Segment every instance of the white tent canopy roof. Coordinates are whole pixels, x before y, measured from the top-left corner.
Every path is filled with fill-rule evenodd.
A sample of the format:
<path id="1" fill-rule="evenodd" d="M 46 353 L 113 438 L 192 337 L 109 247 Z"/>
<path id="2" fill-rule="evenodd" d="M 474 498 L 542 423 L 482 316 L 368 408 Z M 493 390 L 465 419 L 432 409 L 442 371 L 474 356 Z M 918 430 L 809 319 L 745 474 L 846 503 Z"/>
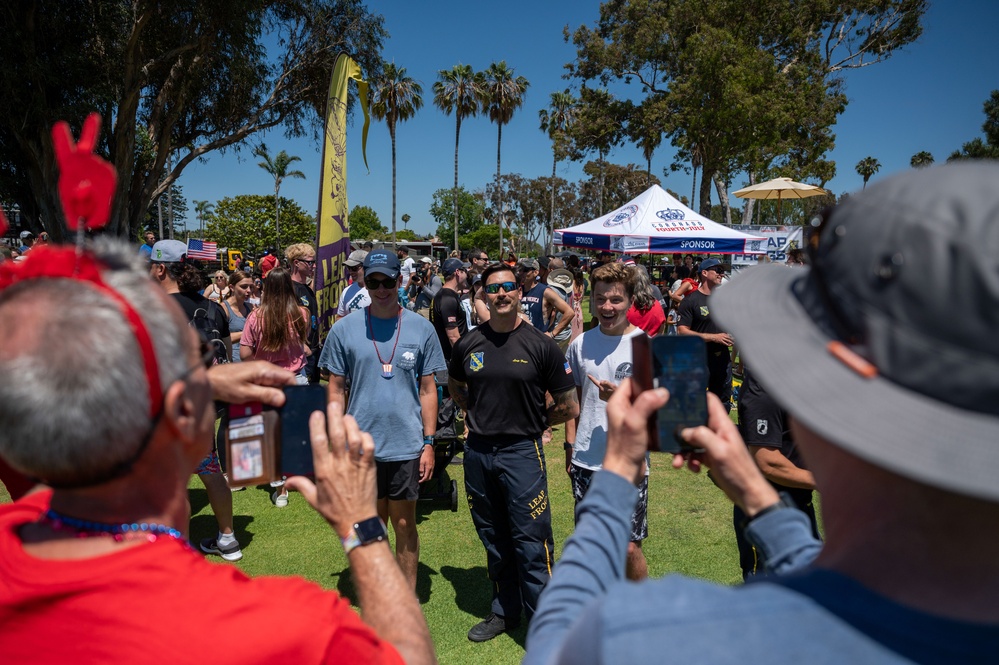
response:
<path id="1" fill-rule="evenodd" d="M 633 254 L 687 252 L 721 254 L 763 254 L 766 250 L 766 239 L 741 232 L 712 221 L 700 215 L 681 203 L 658 185 L 653 186 L 623 206 L 603 216 L 576 226 L 554 231 L 554 242 L 558 245 Z"/>

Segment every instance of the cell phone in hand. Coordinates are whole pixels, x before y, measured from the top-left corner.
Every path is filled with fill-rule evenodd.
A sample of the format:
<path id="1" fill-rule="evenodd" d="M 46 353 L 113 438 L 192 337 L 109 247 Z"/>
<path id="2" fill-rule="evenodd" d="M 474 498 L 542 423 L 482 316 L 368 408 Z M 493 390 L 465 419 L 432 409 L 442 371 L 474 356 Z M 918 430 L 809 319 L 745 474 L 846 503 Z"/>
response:
<path id="1" fill-rule="evenodd" d="M 282 476 L 302 475 L 313 476 L 314 472 L 309 424 L 309 419 L 314 411 L 326 412 L 327 402 L 326 388 L 318 384 L 287 386 L 283 388 L 286 398 L 285 404 L 280 408 L 280 453 L 279 466 Z"/>
<path id="2" fill-rule="evenodd" d="M 669 401 L 650 418 L 648 425 L 649 450 L 660 452 L 678 453 L 695 450 L 679 436 L 683 429 L 707 424 L 707 385 L 708 375 L 705 346 L 701 338 L 694 336 L 659 336 L 651 339 L 646 336 L 636 336 L 633 340 L 633 380 L 636 385 L 636 396 L 642 391 L 660 387 L 667 389 L 670 394 Z"/>
<path id="3" fill-rule="evenodd" d="M 327 403 L 325 388 L 319 385 L 285 386 L 286 402 L 279 410 L 263 406 L 259 403 L 229 405 L 230 420 L 226 428 L 225 441 L 228 448 L 229 484 L 233 487 L 256 485 L 274 481 L 293 475 L 314 475 L 310 434 L 308 422 L 312 412 L 317 410 L 325 412 Z"/>

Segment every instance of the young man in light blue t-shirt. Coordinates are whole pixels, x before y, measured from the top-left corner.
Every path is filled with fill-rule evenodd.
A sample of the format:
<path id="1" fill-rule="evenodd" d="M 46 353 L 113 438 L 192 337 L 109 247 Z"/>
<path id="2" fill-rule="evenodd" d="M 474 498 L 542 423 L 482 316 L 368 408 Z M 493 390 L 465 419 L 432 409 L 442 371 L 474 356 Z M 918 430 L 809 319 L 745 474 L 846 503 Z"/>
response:
<path id="1" fill-rule="evenodd" d="M 378 508 L 381 519 L 391 524 L 396 536 L 396 558 L 408 580 L 415 589 L 419 552 L 419 541 L 416 526 L 416 503 L 419 493 L 419 484 L 431 478 L 434 468 L 433 436 L 436 432 L 438 402 L 434 374 L 446 367 L 435 330 L 426 319 L 401 307 L 397 298 L 401 265 L 395 254 L 385 250 L 375 250 L 364 258 L 364 277 L 371 305 L 336 322 L 330 331 L 319 360 L 320 367 L 330 372 L 328 400 L 347 404 L 345 411 L 356 419 L 361 429 L 369 432 L 374 439 L 378 486 Z M 349 396 L 346 388 L 348 378 L 350 382 Z"/>

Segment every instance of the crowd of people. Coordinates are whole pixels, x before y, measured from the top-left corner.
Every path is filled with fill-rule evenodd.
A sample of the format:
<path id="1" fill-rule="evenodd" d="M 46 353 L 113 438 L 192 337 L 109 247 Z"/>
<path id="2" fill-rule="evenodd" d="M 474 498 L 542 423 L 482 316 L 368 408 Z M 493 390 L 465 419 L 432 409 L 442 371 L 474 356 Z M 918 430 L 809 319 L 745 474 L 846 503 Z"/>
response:
<path id="1" fill-rule="evenodd" d="M 415 507 L 422 483 L 432 478 L 439 397 L 446 396 L 463 410 L 466 432 L 462 463 L 471 518 L 486 555 L 490 612 L 467 631 L 469 641 L 484 642 L 527 623 L 526 663 L 635 662 L 991 662 L 999 646 L 999 534 L 988 526 L 999 518 L 996 352 L 989 336 L 999 304 L 999 165 L 961 164 L 913 171 L 884 181 L 811 220 L 806 246 L 785 266 L 759 266 L 729 280 L 730 267 L 717 257 L 674 256 L 661 290 L 641 264 L 606 252 L 585 266 L 575 254 L 495 261 L 478 248 L 435 264 L 398 249 L 359 248 L 345 262 L 351 279 L 327 338 L 319 339 L 315 291 L 316 248 L 292 244 L 263 271 L 202 276 L 179 241 L 147 239 L 142 251 L 102 238 L 77 248 L 36 245 L 0 268 L 0 377 L 0 422 L 0 475 L 17 501 L 0 507 L 0 654 L 12 662 L 183 661 L 206 628 L 231 638 L 211 658 L 223 662 L 434 662 L 434 644 L 414 591 L 420 550 Z M 286 477 L 273 491 L 277 507 L 295 490 L 326 520 L 344 546 L 361 608 L 360 616 L 336 593 L 295 578 L 248 577 L 234 566 L 209 564 L 203 552 L 234 562 L 243 556 L 215 430 L 225 430 L 225 403 L 281 405 L 282 386 L 326 382 L 327 409 L 309 417 L 315 477 Z M 675 469 L 705 470 L 730 500 L 745 586 L 725 587 L 677 576 L 648 580 L 648 421 L 670 398 L 663 388 L 640 391 L 633 382 L 632 339 L 667 334 L 699 336 L 706 344 L 709 422 L 680 433 L 690 447 L 670 460 Z M 564 467 L 572 487 L 576 527 L 556 561 L 547 470 Z M 218 535 L 190 545 L 187 485 L 192 472 L 202 478 L 218 525 Z M 737 426 L 728 411 L 734 353 L 744 360 Z M 545 445 L 553 427 L 565 425 L 565 455 L 551 468 Z M 812 500 L 822 494 L 823 543 Z M 943 310 L 964 312 L 963 325 L 954 326 Z M 591 321 L 582 321 L 587 290 Z"/>

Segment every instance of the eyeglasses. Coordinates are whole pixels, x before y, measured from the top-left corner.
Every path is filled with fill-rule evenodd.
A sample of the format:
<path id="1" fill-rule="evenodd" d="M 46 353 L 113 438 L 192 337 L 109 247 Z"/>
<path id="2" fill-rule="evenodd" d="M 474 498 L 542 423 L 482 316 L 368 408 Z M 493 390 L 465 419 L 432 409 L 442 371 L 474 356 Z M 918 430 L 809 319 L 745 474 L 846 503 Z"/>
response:
<path id="1" fill-rule="evenodd" d="M 486 262 L 489 260 L 487 256 L 478 256 L 480 257 L 476 257 L 472 260 L 482 261 Z"/>
<path id="2" fill-rule="evenodd" d="M 351 272 L 356 272 L 362 269 L 364 267 L 360 264 L 356 266 L 347 266 L 348 270 Z"/>
<path id="3" fill-rule="evenodd" d="M 388 278 L 380 279 L 371 277 L 373 278 L 365 278 L 365 285 L 369 290 L 381 288 L 388 289 L 395 288 L 397 283 L 397 279 Z"/>
<path id="4" fill-rule="evenodd" d="M 509 281 L 484 285 L 485 292 L 489 294 L 498 294 L 501 288 L 505 292 L 510 292 L 515 291 L 518 287 L 516 282 L 510 281 Z"/>

